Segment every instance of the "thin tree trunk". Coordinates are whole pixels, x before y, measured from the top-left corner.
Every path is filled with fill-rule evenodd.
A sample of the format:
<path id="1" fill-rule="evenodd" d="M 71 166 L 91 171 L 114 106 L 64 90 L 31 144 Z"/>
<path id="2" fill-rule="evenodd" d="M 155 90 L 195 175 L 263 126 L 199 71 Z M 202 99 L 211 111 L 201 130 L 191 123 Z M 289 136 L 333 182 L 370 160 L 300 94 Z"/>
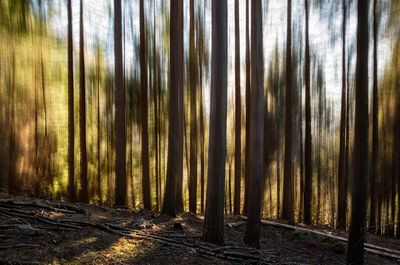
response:
<path id="1" fill-rule="evenodd" d="M 205 161 L 204 147 L 205 143 L 204 138 L 204 126 L 203 93 L 203 29 L 203 25 L 201 19 L 201 15 L 199 15 L 199 29 L 198 34 L 199 48 L 198 46 L 199 54 L 199 84 L 200 90 L 199 88 L 200 96 L 200 125 L 200 180 L 201 184 L 200 186 L 201 192 L 200 190 L 201 202 L 201 213 L 204 214 L 204 210 L 205 176 L 205 166 L 204 159 Z"/>
<path id="2" fill-rule="evenodd" d="M 148 130 L 148 93 L 147 89 L 148 85 L 147 78 L 146 46 L 146 37 L 144 15 L 144 0 L 140 0 L 140 58 L 141 80 L 141 118 L 142 140 L 141 156 L 142 166 L 142 181 L 143 203 L 145 209 L 151 210 L 151 199 L 150 184 L 149 167 Z"/>
<path id="3" fill-rule="evenodd" d="M 114 0 L 114 8 L 115 12 L 114 23 L 114 37 L 115 71 L 115 100 L 116 104 L 115 121 L 115 125 L 116 137 L 115 141 L 116 147 L 115 174 L 115 205 L 120 206 L 126 206 L 127 204 L 126 168 L 126 135 L 125 112 L 125 93 L 123 75 L 123 64 L 122 43 L 121 0 Z"/>
<path id="4" fill-rule="evenodd" d="M 81 185 L 80 196 L 80 200 L 85 203 L 89 202 L 87 171 L 87 160 L 86 137 L 86 104 L 85 71 L 84 44 L 84 39 L 83 16 L 83 0 L 81 0 L 80 3 L 80 50 L 79 54 L 80 62 L 80 78 L 79 99 L 80 115 L 79 119 L 80 133 L 80 178 Z"/>
<path id="5" fill-rule="evenodd" d="M 341 110 L 340 133 L 340 152 L 339 156 L 338 179 L 338 208 L 337 212 L 338 216 L 337 221 L 337 227 L 341 229 L 346 228 L 346 215 L 347 209 L 346 192 L 346 180 L 347 176 L 345 171 L 345 167 L 346 137 L 346 114 L 348 110 L 346 108 L 346 95 L 347 91 L 346 86 L 346 17 L 347 13 L 346 4 L 346 0 L 342 0 L 343 10 L 342 33 L 342 91 Z"/>
<path id="6" fill-rule="evenodd" d="M 305 100 L 305 170 L 304 193 L 304 224 L 311 224 L 312 220 L 311 210 L 312 204 L 312 174 L 312 147 L 311 124 L 311 96 L 310 73 L 310 59 L 309 36 L 309 9 L 308 0 L 305 0 L 306 29 L 305 50 L 305 93 L 306 91 Z"/>
<path id="7" fill-rule="evenodd" d="M 227 107 L 227 37 L 227 0 L 212 0 L 212 41 L 211 86 L 210 126 L 209 133 L 209 153 L 206 206 L 205 218 L 204 219 L 203 240 L 207 242 L 219 244 L 224 244 L 224 193 L 226 150 L 226 129 Z"/>
<path id="8" fill-rule="evenodd" d="M 190 164 L 189 187 L 189 209 L 192 213 L 196 213 L 197 209 L 197 76 L 198 74 L 195 41 L 195 33 L 194 4 L 194 0 L 190 0 L 190 55 L 189 61 L 190 67 Z"/>
<path id="9" fill-rule="evenodd" d="M 234 214 L 239 215 L 240 213 L 240 204 L 241 182 L 241 103 L 240 80 L 240 39 L 239 16 L 239 0 L 235 0 L 235 168 L 234 201 Z"/>
<path id="10" fill-rule="evenodd" d="M 155 116 L 154 127 L 155 154 L 155 170 L 156 192 L 156 211 L 159 211 L 159 141 L 158 134 L 159 136 L 158 105 L 158 78 L 157 69 L 156 46 L 157 42 L 156 41 L 156 9 L 155 5 L 157 4 L 155 0 L 153 2 L 153 82 L 154 96 L 153 94 L 154 102 L 154 112 Z"/>
<path id="11" fill-rule="evenodd" d="M 350 226 L 347 259 L 347 264 L 364 264 L 364 248 L 367 208 L 368 178 L 368 88 L 368 11 L 368 1 L 358 1 L 357 45 L 356 82 L 356 97 L 355 122 L 353 160 L 353 166 L 352 183 L 358 183 L 355 185 L 351 185 L 352 193 L 351 219 Z"/>
<path id="12" fill-rule="evenodd" d="M 369 226 L 375 229 L 376 225 L 376 218 L 377 198 L 378 172 L 378 161 L 379 157 L 378 140 L 378 118 L 379 112 L 378 103 L 378 75 L 377 77 L 378 69 L 377 70 L 378 62 L 377 54 L 378 36 L 378 32 L 377 11 L 376 4 L 377 0 L 373 0 L 373 41 L 374 45 L 373 50 L 373 91 L 372 114 L 372 152 L 371 167 L 370 184 L 369 182 L 370 190 L 370 205 L 369 222 Z"/>
<path id="13" fill-rule="evenodd" d="M 249 161 L 250 129 L 250 94 L 251 90 L 250 83 L 250 56 L 249 23 L 249 0 L 246 0 L 246 93 L 245 97 L 246 103 L 246 129 L 245 134 L 246 132 L 245 138 L 246 142 L 245 147 L 245 184 L 244 199 L 243 214 L 246 215 L 248 207 L 249 183 Z"/>
<path id="14" fill-rule="evenodd" d="M 73 38 L 72 34 L 73 30 L 72 19 L 72 8 L 71 1 L 73 0 L 68 0 L 68 197 L 71 202 L 73 202 L 76 200 L 75 181 L 74 177 L 75 173 L 74 166 L 74 143 L 75 139 L 74 132 L 74 85 L 73 62 Z M 35 127 L 35 145 L 38 146 L 37 131 L 37 89 L 35 89 L 35 107 L 36 111 L 35 118 L 36 116 Z"/>

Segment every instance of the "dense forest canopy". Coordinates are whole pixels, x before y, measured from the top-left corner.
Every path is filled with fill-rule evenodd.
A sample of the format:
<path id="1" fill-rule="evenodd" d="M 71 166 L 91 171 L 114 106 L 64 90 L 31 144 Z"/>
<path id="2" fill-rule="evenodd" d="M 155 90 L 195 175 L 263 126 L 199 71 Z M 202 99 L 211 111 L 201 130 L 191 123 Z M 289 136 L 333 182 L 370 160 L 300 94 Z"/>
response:
<path id="1" fill-rule="evenodd" d="M 259 218 L 284 219 L 292 224 L 301 223 L 349 229 L 356 246 L 348 257 L 348 261 L 359 262 L 356 238 L 363 237 L 351 230 L 367 226 L 378 233 L 398 237 L 400 232 L 400 9 L 400 0 L 341 1 L 295 0 L 170 0 L 99 1 L 85 0 L 2 0 L 0 4 L 0 141 L 0 190 L 13 194 L 24 194 L 43 198 L 148 209 L 174 216 L 183 210 L 205 215 L 204 240 L 224 243 L 223 222 L 224 214 L 242 214 L 249 217 L 244 242 L 258 247 Z"/>

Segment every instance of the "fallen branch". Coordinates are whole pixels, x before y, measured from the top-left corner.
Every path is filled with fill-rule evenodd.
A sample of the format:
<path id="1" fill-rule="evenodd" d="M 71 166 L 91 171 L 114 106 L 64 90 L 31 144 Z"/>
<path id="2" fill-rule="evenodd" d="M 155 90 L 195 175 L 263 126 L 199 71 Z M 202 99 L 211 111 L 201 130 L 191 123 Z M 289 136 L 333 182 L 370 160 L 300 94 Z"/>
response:
<path id="1" fill-rule="evenodd" d="M 28 207 L 34 207 L 44 209 L 51 211 L 57 212 L 70 214 L 74 214 L 76 212 L 74 211 L 58 208 L 52 207 L 52 206 L 41 203 L 35 202 L 35 201 L 27 203 L 25 202 L 18 202 L 11 200 L 0 200 L 0 205 L 4 207 L 8 207 L 12 208 L 13 206 Z"/>
<path id="2" fill-rule="evenodd" d="M 15 245 L 0 245 L 0 250 L 4 250 L 18 248 L 35 248 L 40 246 L 36 244 L 17 244 Z"/>

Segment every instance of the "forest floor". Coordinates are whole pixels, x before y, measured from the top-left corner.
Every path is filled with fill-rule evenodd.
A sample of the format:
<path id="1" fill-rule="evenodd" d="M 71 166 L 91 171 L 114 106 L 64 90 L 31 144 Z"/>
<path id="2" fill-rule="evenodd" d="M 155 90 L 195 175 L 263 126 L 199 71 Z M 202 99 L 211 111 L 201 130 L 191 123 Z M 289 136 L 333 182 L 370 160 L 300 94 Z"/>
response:
<path id="1" fill-rule="evenodd" d="M 345 264 L 346 245 L 342 241 L 305 232 L 272 225 L 263 225 L 261 232 L 261 249 L 247 248 L 242 242 L 246 222 L 240 217 L 228 215 L 225 219 L 225 233 L 226 245 L 222 247 L 204 243 L 200 241 L 203 217 L 187 213 L 183 213 L 176 218 L 170 218 L 150 212 L 100 207 L 95 205 L 73 204 L 0 194 L 0 264 L 167 264 L 312 264 Z M 392 238 L 367 234 L 367 243 L 394 250 L 390 253 L 400 253 L 400 241 Z M 377 264 L 381 265 L 400 264 L 400 260 L 370 253 L 366 253 L 367 264 Z M 331 230 L 314 227 L 308 227 L 314 231 L 333 235 Z M 345 231 L 337 234 L 346 238 Z"/>

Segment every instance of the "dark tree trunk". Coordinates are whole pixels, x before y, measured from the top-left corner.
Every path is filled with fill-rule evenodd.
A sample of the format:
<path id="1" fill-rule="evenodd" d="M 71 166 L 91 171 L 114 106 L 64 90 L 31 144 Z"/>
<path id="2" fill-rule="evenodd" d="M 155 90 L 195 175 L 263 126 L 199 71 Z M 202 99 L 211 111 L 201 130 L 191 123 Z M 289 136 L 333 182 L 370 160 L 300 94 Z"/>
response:
<path id="1" fill-rule="evenodd" d="M 181 179 L 182 170 L 183 150 L 183 115 L 182 110 L 183 100 L 182 95 L 183 97 L 183 0 L 171 1 L 170 9 L 171 13 L 170 38 L 170 55 L 171 87 L 169 90 L 169 122 L 168 145 L 168 151 L 167 172 L 162 213 L 172 216 L 176 216 L 176 183 L 178 179 Z"/>
<path id="2" fill-rule="evenodd" d="M 377 0 L 373 0 L 373 45 L 374 43 L 373 52 L 373 91 L 372 114 L 372 149 L 371 170 L 369 188 L 370 186 L 370 202 L 369 225 L 371 228 L 376 229 L 376 219 L 377 197 L 378 175 L 378 161 L 379 157 L 378 142 L 378 114 L 379 116 L 378 109 L 379 111 L 378 104 L 378 71 L 377 67 L 378 63 L 377 53 L 378 37 L 378 26 L 376 10 Z"/>
<path id="3" fill-rule="evenodd" d="M 74 164 L 74 116 L 74 85 L 73 62 L 73 41 L 72 16 L 72 8 L 71 1 L 73 0 L 68 0 L 68 199 L 73 203 L 76 199 L 75 182 L 74 173 L 75 175 Z M 35 96 L 35 102 L 37 102 L 37 96 Z M 36 139 L 35 141 L 37 146 L 38 139 Z"/>
<path id="4" fill-rule="evenodd" d="M 126 174 L 126 135 L 125 112 L 125 93 L 123 75 L 122 39 L 121 4 L 121 0 L 114 0 L 114 10 L 115 14 L 114 19 L 114 36 L 115 72 L 115 99 L 116 105 L 115 122 L 116 140 L 115 138 L 116 148 L 115 175 L 115 205 L 123 206 L 127 205 L 126 201 L 127 197 Z"/>
<path id="5" fill-rule="evenodd" d="M 200 183 L 201 203 L 201 213 L 204 214 L 204 203 L 205 181 L 205 176 L 204 159 L 205 161 L 204 147 L 205 143 L 204 138 L 204 126 L 203 93 L 203 38 L 203 25 L 201 19 L 201 15 L 199 15 L 199 29 L 198 34 L 199 48 L 198 46 L 199 54 L 199 74 L 200 80 L 199 78 L 200 94 L 200 179 L 201 185 Z"/>
<path id="6" fill-rule="evenodd" d="M 356 81 L 355 114 L 354 148 L 353 151 L 353 167 L 351 191 L 352 200 L 351 213 L 351 217 L 347 257 L 347 264 L 364 264 L 364 248 L 367 206 L 368 180 L 368 112 L 368 32 L 368 1 L 358 1 L 357 45 Z"/>
<path id="7" fill-rule="evenodd" d="M 240 204 L 241 182 L 241 103 L 240 80 L 240 39 L 239 16 L 239 0 L 235 0 L 235 63 L 235 158 L 234 197 L 234 214 L 239 215 L 240 213 Z"/>
<path id="8" fill-rule="evenodd" d="M 227 106 L 227 9 L 227 0 L 212 0 L 212 41 L 211 84 L 210 128 L 209 133 L 209 153 L 206 206 L 203 234 L 203 240 L 211 243 L 224 244 L 224 193 L 226 150 L 226 128 Z"/>
<path id="9" fill-rule="evenodd" d="M 249 151 L 250 153 L 249 162 L 249 187 L 248 210 L 248 217 L 244 239 L 245 244 L 255 247 L 259 247 L 261 215 L 261 208 L 264 166 L 264 88 L 263 84 L 264 76 L 263 53 L 262 20 L 262 5 L 261 0 L 253 0 L 251 7 L 251 80 L 251 92 L 250 141 Z"/>
<path id="10" fill-rule="evenodd" d="M 100 123 L 101 119 L 100 114 L 100 47 L 98 47 L 97 50 L 97 180 L 98 190 L 97 190 L 99 198 L 99 203 L 101 206 L 102 202 L 102 197 L 101 176 L 101 132 Z"/>
<path id="11" fill-rule="evenodd" d="M 196 214 L 197 208 L 197 108 L 196 104 L 197 100 L 197 79 L 198 75 L 196 50 L 195 43 L 195 30 L 194 7 L 194 0 L 190 0 L 190 173 L 189 178 L 189 211 Z"/>
<path id="12" fill-rule="evenodd" d="M 141 80 L 141 112 L 142 146 L 141 150 L 142 172 L 142 184 L 143 200 L 144 208 L 151 211 L 151 194 L 150 187 L 149 166 L 148 127 L 148 102 L 147 89 L 148 85 L 147 78 L 146 46 L 145 26 L 144 15 L 144 0 L 140 0 L 140 58 Z"/>
<path id="13" fill-rule="evenodd" d="M 342 4 L 343 6 L 342 38 L 342 89 L 341 110 L 340 133 L 340 152 L 339 156 L 338 179 L 338 195 L 337 227 L 341 229 L 347 228 L 346 227 L 347 197 L 346 182 L 347 175 L 345 171 L 345 167 L 346 138 L 346 114 L 348 110 L 346 108 L 347 105 L 346 100 L 346 95 L 347 91 L 346 86 L 346 17 L 347 13 L 346 4 L 346 0 L 343 0 Z"/>
<path id="14" fill-rule="evenodd" d="M 84 44 L 84 39 L 83 16 L 83 0 L 81 0 L 80 3 L 80 50 L 79 54 L 80 62 L 80 76 L 79 99 L 80 115 L 79 119 L 80 133 L 80 179 L 81 185 L 80 196 L 80 200 L 85 203 L 89 202 L 87 171 L 87 160 L 86 137 L 86 104 L 85 71 Z"/>
<path id="15" fill-rule="evenodd" d="M 251 91 L 250 84 L 250 56 L 249 23 L 249 0 L 246 0 L 246 93 L 245 97 L 246 105 L 246 119 L 245 142 L 246 140 L 245 147 L 245 184 L 244 199 L 243 214 L 246 215 L 248 207 L 249 179 L 249 152 L 250 138 L 249 140 L 250 134 L 250 89 Z"/>
<path id="16" fill-rule="evenodd" d="M 310 70 L 310 58 L 309 35 L 309 9 L 308 0 L 305 0 L 306 31 L 305 42 L 305 93 L 306 91 L 305 100 L 305 164 L 305 171 L 304 194 L 304 224 L 311 224 L 312 220 L 311 214 L 312 200 L 312 147 L 311 124 L 311 99 Z"/>
<path id="17" fill-rule="evenodd" d="M 157 72 L 157 65 L 158 67 L 156 52 L 156 5 L 156 1 L 154 0 L 153 3 L 153 82 L 154 96 L 153 94 L 154 102 L 154 130 L 155 152 L 155 170 L 156 192 L 156 210 L 159 211 L 159 181 L 159 115 L 158 110 L 159 112 L 158 95 L 158 88 L 159 76 Z"/>
<path id="18" fill-rule="evenodd" d="M 285 115 L 285 148 L 284 171 L 283 196 L 282 217 L 287 220 L 291 223 L 294 223 L 294 211 L 293 184 L 292 153 L 292 126 L 293 128 L 292 119 L 292 79 L 291 40 L 291 0 L 288 0 L 287 17 L 287 26 L 286 61 L 286 88 L 285 97 L 286 101 L 285 104 L 286 108 Z"/>

